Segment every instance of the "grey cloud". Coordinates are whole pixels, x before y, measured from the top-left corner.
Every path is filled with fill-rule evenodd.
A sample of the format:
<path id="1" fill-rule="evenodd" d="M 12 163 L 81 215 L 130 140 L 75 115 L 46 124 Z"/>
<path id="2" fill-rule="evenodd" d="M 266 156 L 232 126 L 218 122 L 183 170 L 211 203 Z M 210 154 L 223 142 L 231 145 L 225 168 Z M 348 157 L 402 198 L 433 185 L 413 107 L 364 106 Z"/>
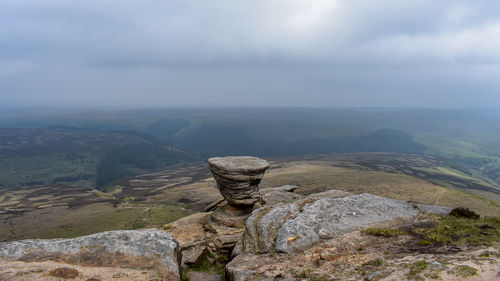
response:
<path id="1" fill-rule="evenodd" d="M 73 1 L 51 0 L 3 0 L 0 5 L 0 101 L 13 103 L 84 104 L 110 104 L 183 106 L 188 105 L 301 105 L 426 106 L 489 106 L 500 103 L 500 98 L 493 94 L 499 91 L 500 57 L 500 7 L 499 1 L 361 0 L 267 0 L 245 1 L 236 0 L 134 1 L 102 0 Z"/>

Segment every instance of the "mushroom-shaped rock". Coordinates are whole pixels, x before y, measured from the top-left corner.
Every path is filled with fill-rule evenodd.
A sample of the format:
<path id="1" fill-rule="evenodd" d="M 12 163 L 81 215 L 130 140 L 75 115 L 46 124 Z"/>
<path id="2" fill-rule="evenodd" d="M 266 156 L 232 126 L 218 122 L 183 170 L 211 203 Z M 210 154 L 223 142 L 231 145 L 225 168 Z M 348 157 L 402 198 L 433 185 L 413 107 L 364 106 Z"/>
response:
<path id="1" fill-rule="evenodd" d="M 240 207 L 250 207 L 260 200 L 260 196 L 258 186 L 263 176 L 265 171 L 270 165 L 266 160 L 254 157 L 246 156 L 232 156 L 228 157 L 220 157 L 210 158 L 208 161 L 209 167 L 217 183 L 217 186 L 220 192 L 230 205 Z"/>

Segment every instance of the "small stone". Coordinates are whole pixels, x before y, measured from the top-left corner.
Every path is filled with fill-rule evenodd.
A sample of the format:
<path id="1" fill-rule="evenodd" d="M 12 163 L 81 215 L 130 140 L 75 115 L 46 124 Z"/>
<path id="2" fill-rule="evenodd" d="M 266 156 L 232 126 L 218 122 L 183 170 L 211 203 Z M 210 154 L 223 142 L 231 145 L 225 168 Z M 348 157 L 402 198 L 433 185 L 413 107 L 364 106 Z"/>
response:
<path id="1" fill-rule="evenodd" d="M 201 247 L 193 247 L 182 251 L 182 263 L 186 265 L 199 266 L 200 266 L 203 261 L 207 256 L 208 255 L 208 251 L 207 247 L 203 246 Z"/>
<path id="2" fill-rule="evenodd" d="M 63 268 L 58 268 L 49 272 L 49 275 L 55 277 L 63 278 L 68 279 L 73 279 L 79 276 L 79 272 L 75 269 L 70 267 L 61 267 Z"/>
<path id="3" fill-rule="evenodd" d="M 119 272 L 121 273 L 117 273 L 113 275 L 112 274 L 112 278 L 126 278 L 129 276 L 127 275 L 129 274 L 123 273 Z"/>
<path id="4" fill-rule="evenodd" d="M 335 251 L 331 250 L 325 250 L 320 254 L 320 258 L 323 260 L 328 261 L 332 261 L 341 257 L 341 256 L 336 253 Z"/>

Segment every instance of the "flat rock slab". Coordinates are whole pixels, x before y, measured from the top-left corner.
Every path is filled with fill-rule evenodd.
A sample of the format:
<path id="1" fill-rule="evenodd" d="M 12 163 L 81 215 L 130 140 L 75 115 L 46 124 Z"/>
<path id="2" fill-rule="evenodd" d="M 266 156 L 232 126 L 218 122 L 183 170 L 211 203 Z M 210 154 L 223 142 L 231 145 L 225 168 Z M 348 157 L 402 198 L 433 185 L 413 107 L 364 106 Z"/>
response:
<path id="1" fill-rule="evenodd" d="M 251 175 L 263 173 L 270 165 L 266 160 L 255 157 L 247 156 L 230 156 L 226 157 L 216 157 L 208 159 L 209 166 L 211 169 L 220 170 L 227 174 L 236 174 Z"/>
<path id="2" fill-rule="evenodd" d="M 0 243 L 0 257 L 12 260 L 19 260 L 29 262 L 37 262 L 50 260 L 64 263 L 98 267 L 116 267 L 142 269 L 158 269 L 162 271 L 166 280 L 177 280 L 179 276 L 180 248 L 177 242 L 167 233 L 155 230 L 122 230 L 104 232 L 70 239 L 28 240 Z"/>
<path id="3" fill-rule="evenodd" d="M 329 198 L 325 193 L 326 198 L 310 198 L 287 204 L 263 207 L 254 211 L 247 221 L 245 234 L 236 247 L 234 254 L 251 253 L 268 253 L 273 251 L 294 254 L 305 250 L 325 239 L 330 239 L 349 232 L 381 222 L 393 220 L 397 218 L 408 219 L 417 215 L 420 211 L 407 202 L 390 199 L 368 194 L 353 195 L 339 198 Z"/>
<path id="4" fill-rule="evenodd" d="M 133 269 L 113 267 L 90 267 L 75 265 L 69 265 L 65 263 L 60 263 L 52 261 L 34 262 L 12 261 L 0 259 L 0 280 L 19 281 L 59 281 L 63 280 L 82 281 L 98 280 L 103 281 L 113 280 L 120 281 L 143 281 L 162 280 L 160 275 L 153 269 Z M 55 272 L 61 271 L 61 269 L 70 269 L 79 274 L 74 278 L 65 278 L 53 276 Z"/>
<path id="5" fill-rule="evenodd" d="M 448 215 L 452 210 L 452 208 L 441 206 L 433 205 L 417 204 L 417 207 L 421 210 L 432 214 L 441 215 Z"/>
<path id="6" fill-rule="evenodd" d="M 163 231 L 171 235 L 179 244 L 182 250 L 195 246 L 197 246 L 205 243 L 205 240 L 207 240 L 207 236 L 203 226 L 207 223 L 211 212 L 206 212 L 202 213 L 196 213 L 186 217 L 180 219 L 165 225 Z"/>

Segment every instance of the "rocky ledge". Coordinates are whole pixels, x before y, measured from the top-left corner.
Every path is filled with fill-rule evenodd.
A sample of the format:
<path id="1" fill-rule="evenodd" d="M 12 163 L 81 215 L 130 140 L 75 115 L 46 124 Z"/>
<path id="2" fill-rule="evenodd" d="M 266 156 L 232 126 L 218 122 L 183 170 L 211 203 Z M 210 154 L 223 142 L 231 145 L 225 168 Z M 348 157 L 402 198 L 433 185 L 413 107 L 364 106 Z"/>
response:
<path id="1" fill-rule="evenodd" d="M 352 195 L 340 198 L 331 198 L 332 195 L 337 196 L 344 193 L 331 192 L 323 194 L 323 197 L 317 195 L 291 203 L 260 208 L 254 211 L 247 221 L 245 233 L 235 249 L 233 254 L 279 252 L 293 254 L 303 251 L 325 239 L 331 239 L 346 233 L 381 222 L 397 219 L 410 219 L 420 212 L 408 202 L 385 198 L 369 194 Z"/>
<path id="2" fill-rule="evenodd" d="M 258 185 L 269 164 L 264 160 L 251 157 L 210 158 L 209 166 L 226 201 L 219 200 L 207 207 L 209 211 L 195 214 L 165 225 L 163 230 L 111 231 L 71 239 L 27 240 L 0 244 L 0 280 L 57 280 L 62 277 L 88 281 L 105 280 L 179 280 L 204 281 L 225 279 L 230 281 L 273 280 L 436 280 L 495 280 L 499 278 L 498 265 L 500 258 L 500 220 L 496 218 L 482 218 L 468 210 L 462 209 L 457 219 L 448 207 L 421 204 L 391 199 L 369 194 L 352 194 L 338 190 L 306 195 L 294 193 L 296 186 L 266 187 L 259 190 Z M 467 215 L 477 216 L 471 219 Z"/>
<path id="3" fill-rule="evenodd" d="M 156 230 L 124 230 L 122 231 L 110 231 L 69 239 L 57 239 L 45 240 L 39 239 L 0 243 L 0 256 L 3 262 L 11 261 L 30 262 L 39 262 L 50 261 L 87 267 L 117 267 L 122 268 L 154 270 L 162 280 L 180 280 L 180 249 L 177 242 L 167 233 Z"/>

